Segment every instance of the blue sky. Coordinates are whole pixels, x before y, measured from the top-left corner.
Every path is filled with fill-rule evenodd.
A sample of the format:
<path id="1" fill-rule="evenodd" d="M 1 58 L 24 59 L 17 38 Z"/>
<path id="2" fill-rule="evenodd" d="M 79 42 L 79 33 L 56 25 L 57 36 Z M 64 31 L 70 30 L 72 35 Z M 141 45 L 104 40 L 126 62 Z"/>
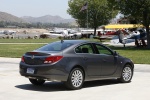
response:
<path id="1" fill-rule="evenodd" d="M 0 11 L 9 13 L 18 17 L 27 16 L 38 17 L 46 15 L 54 15 L 52 16 L 58 15 L 62 17 L 63 18 L 71 18 L 71 17 L 68 13 L 67 15 L 68 4 L 68 0 L 0 0 Z"/>

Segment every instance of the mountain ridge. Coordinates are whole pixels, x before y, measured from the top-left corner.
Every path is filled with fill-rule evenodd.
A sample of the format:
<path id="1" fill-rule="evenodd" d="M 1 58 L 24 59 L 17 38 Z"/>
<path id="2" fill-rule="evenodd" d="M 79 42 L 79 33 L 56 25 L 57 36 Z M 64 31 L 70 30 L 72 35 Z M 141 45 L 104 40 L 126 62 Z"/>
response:
<path id="1" fill-rule="evenodd" d="M 55 23 L 53 24 L 62 23 L 71 23 L 75 21 L 74 19 L 65 19 L 59 16 L 45 15 L 46 16 L 36 17 L 27 16 L 21 17 L 21 18 L 28 22 L 33 23 L 41 22 L 42 23 Z"/>
<path id="2" fill-rule="evenodd" d="M 27 16 L 19 17 L 16 16 L 5 12 L 1 12 L 0 10 L 0 21 L 12 22 L 23 23 L 39 23 L 37 22 L 44 23 L 51 23 L 55 24 L 62 23 L 72 23 L 76 21 L 73 19 L 65 19 L 57 15 L 55 16 L 50 15 L 46 15 L 38 17 Z"/>
<path id="3" fill-rule="evenodd" d="M 25 21 L 24 20 L 19 18 L 19 17 L 13 15 L 5 12 L 1 12 L 0 10 L 0 21 L 13 22 L 24 23 Z"/>

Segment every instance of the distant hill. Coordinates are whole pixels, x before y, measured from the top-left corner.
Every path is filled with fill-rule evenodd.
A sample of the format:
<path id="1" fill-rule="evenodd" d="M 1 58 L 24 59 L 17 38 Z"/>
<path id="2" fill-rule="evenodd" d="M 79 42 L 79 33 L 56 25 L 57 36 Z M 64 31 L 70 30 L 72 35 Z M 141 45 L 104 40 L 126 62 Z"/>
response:
<path id="1" fill-rule="evenodd" d="M 3 12 L 0 12 L 0 21 L 14 22 L 23 23 L 24 23 L 26 22 L 22 19 L 13 15 Z"/>
<path id="2" fill-rule="evenodd" d="M 0 12 L 0 21 L 14 22 L 23 23 L 35 23 L 39 22 L 44 23 L 51 23 L 55 24 L 62 23 L 73 23 L 76 21 L 73 19 L 65 19 L 59 16 L 54 16 L 48 15 L 40 17 L 36 17 L 26 16 L 20 18 L 11 14 L 9 14 L 5 12 Z"/>
<path id="3" fill-rule="evenodd" d="M 22 19 L 28 22 L 33 23 L 41 22 L 42 23 L 55 23 L 53 24 L 62 23 L 71 23 L 76 21 L 73 19 L 66 19 L 59 17 L 61 16 L 57 16 L 45 15 L 47 16 L 38 17 L 34 17 L 26 16 L 22 17 Z"/>

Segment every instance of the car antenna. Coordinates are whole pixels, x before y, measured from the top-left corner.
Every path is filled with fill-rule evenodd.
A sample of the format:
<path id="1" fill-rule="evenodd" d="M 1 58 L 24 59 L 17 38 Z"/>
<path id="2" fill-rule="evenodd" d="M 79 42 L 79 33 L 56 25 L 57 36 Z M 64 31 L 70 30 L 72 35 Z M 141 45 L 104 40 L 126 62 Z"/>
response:
<path id="1" fill-rule="evenodd" d="M 63 41 L 65 40 L 61 39 L 61 43 L 65 42 Z"/>
<path id="2" fill-rule="evenodd" d="M 64 42 L 63 37 L 60 37 L 61 41 L 62 44 Z"/>

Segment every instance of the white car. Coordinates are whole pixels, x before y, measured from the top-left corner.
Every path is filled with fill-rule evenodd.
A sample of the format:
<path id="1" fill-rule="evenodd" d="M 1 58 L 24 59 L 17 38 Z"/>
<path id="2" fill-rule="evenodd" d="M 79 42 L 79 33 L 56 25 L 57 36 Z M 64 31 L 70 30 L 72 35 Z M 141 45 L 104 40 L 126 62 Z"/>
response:
<path id="1" fill-rule="evenodd" d="M 73 38 L 71 39 L 77 38 L 81 38 L 82 35 L 81 32 L 78 32 L 74 30 L 68 30 L 68 32 L 69 38 Z"/>
<path id="2" fill-rule="evenodd" d="M 66 32 L 62 31 L 51 31 L 48 33 L 43 33 L 43 34 L 48 36 L 49 38 L 53 38 L 66 37 L 64 38 L 68 37 L 68 32 L 64 31 Z"/>

